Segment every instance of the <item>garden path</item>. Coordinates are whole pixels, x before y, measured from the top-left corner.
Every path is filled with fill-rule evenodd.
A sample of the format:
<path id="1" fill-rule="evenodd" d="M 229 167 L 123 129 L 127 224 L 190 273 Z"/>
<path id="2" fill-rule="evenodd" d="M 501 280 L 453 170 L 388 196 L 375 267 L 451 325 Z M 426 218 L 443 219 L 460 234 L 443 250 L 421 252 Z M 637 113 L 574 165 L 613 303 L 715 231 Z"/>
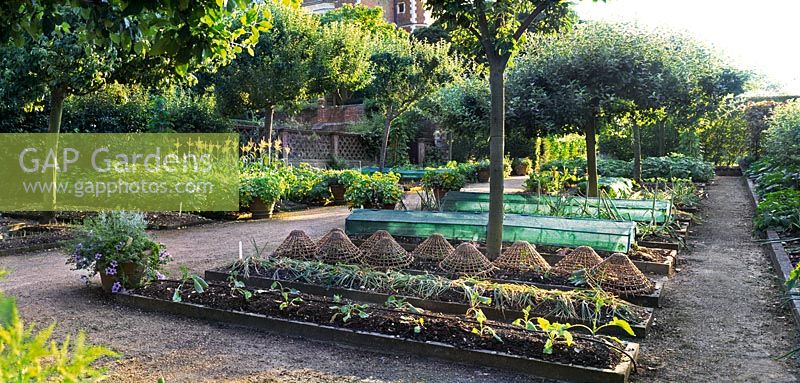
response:
<path id="1" fill-rule="evenodd" d="M 43 252 L 0 258 L 0 265 L 13 273 L 0 284 L 0 289 L 17 297 L 23 317 L 41 324 L 58 321 L 58 337 L 85 328 L 90 342 L 105 344 L 125 354 L 122 360 L 110 363 L 112 382 L 153 382 L 162 375 L 169 382 L 286 382 L 290 383 L 353 382 L 542 382 L 528 377 L 414 357 L 387 355 L 283 337 L 225 325 L 167 315 L 147 313 L 116 304 L 94 287 L 83 287 L 76 272 L 66 270 L 64 252 Z M 640 375 L 634 378 L 634 382 L 731 382 L 795 382 L 797 369 L 789 363 L 772 359 L 792 346 L 795 332 L 784 310 L 778 308 L 778 289 L 762 249 L 750 241 L 751 210 L 740 178 L 721 177 L 710 189 L 710 199 L 705 203 L 704 224 L 694 229 L 694 251 L 682 253 L 683 269 L 667 286 L 666 307 L 657 312 L 657 332 L 644 343 Z M 197 272 L 225 264 L 237 256 L 240 239 L 248 252 L 250 237 L 271 252 L 292 229 L 301 228 L 317 239 L 333 227 L 342 227 L 348 210 L 340 206 L 280 214 L 278 219 L 250 222 L 228 222 L 155 233 L 166 245 L 177 260 L 169 267 L 175 276 L 180 263 Z M 509 188 L 520 181 L 509 179 Z"/>
<path id="2" fill-rule="evenodd" d="M 669 281 L 664 292 L 666 298 L 665 307 L 656 312 L 657 327 L 654 336 L 642 344 L 644 372 L 634 378 L 633 382 L 795 382 L 800 380 L 800 373 L 794 361 L 779 361 L 774 359 L 796 345 L 796 332 L 789 312 L 781 307 L 780 290 L 767 256 L 761 246 L 751 240 L 753 210 L 742 177 L 718 177 L 708 190 L 709 194 L 702 211 L 702 224 L 694 227 L 690 242 L 692 250 L 681 254 L 681 272 Z"/>

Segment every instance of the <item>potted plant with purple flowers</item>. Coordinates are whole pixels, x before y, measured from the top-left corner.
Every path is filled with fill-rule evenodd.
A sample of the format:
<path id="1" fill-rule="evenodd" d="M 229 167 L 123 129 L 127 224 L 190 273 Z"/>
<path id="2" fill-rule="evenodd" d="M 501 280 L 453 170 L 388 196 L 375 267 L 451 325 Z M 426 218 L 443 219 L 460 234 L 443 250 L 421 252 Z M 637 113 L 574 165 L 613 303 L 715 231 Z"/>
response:
<path id="1" fill-rule="evenodd" d="M 143 214 L 135 212 L 116 211 L 100 213 L 97 217 L 86 219 L 78 231 L 73 253 L 68 257 L 67 263 L 74 265 L 76 270 L 84 270 L 89 273 L 81 278 L 87 282 L 94 274 L 99 274 L 103 288 L 108 292 L 115 293 L 125 289 L 139 286 L 143 280 L 163 279 L 162 268 L 170 259 L 170 255 L 164 249 L 162 245 L 152 240 L 145 231 L 147 225 Z"/>

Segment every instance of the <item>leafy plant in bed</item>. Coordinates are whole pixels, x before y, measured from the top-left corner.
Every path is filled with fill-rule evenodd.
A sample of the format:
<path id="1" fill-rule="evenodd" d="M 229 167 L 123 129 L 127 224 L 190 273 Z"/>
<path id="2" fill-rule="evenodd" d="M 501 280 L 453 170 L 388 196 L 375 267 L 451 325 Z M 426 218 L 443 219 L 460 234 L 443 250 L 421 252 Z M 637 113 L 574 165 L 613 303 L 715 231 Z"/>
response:
<path id="1" fill-rule="evenodd" d="M 171 258 L 162 245 L 152 240 L 145 231 L 147 224 L 142 213 L 119 211 L 99 213 L 96 217 L 86 219 L 82 226 L 78 227 L 72 254 L 67 259 L 67 264 L 74 265 L 75 270 L 82 270 L 88 272 L 82 278 L 88 283 L 89 277 L 100 274 L 102 285 L 107 292 L 116 293 L 123 289 L 137 287 L 143 279 L 155 279 L 162 278 L 161 269 Z"/>
<path id="2" fill-rule="evenodd" d="M 457 316 L 357 303 L 338 297 L 331 298 L 295 292 L 292 298 L 301 298 L 292 304 L 284 305 L 284 292 L 281 288 L 254 291 L 249 298 L 232 295 L 229 286 L 212 284 L 202 293 L 190 294 L 188 287 L 176 281 L 158 281 L 133 291 L 132 293 L 164 301 L 170 301 L 176 290 L 187 289 L 181 293 L 184 302 L 228 311 L 258 314 L 273 318 L 386 335 L 407 340 L 448 344 L 459 349 L 496 351 L 503 354 L 564 364 L 607 369 L 612 369 L 628 358 L 625 351 L 625 345 L 607 337 L 576 335 L 570 334 L 569 340 L 564 337 L 552 339 L 550 335 L 538 327 L 528 328 L 483 319 L 477 320 Z"/>

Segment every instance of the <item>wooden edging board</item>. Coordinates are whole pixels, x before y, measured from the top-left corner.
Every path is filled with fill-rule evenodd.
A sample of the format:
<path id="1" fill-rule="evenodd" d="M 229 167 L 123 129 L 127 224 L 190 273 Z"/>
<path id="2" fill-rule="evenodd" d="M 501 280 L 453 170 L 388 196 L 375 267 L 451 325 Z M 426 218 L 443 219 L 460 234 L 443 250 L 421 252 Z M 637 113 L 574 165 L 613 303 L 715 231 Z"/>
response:
<path id="1" fill-rule="evenodd" d="M 768 229 L 764 235 L 769 241 L 766 245 L 767 253 L 771 261 L 773 267 L 780 280 L 785 283 L 789 278 L 790 273 L 794 268 L 777 232 Z M 796 325 L 800 328 L 800 300 L 790 300 L 788 303 Z M 745 181 L 750 192 L 752 205 L 754 209 L 757 207 L 759 199 L 755 190 L 755 186 L 752 180 L 747 177 L 742 177 Z"/>
<path id="2" fill-rule="evenodd" d="M 615 369 L 604 369 L 549 362 L 543 360 L 526 358 L 492 351 L 460 349 L 443 343 L 408 340 L 382 334 L 351 330 L 305 322 L 274 318 L 252 313 L 216 309 L 194 304 L 161 300 L 134 294 L 123 293 L 114 295 L 118 302 L 145 310 L 164 312 L 195 318 L 220 322 L 262 330 L 291 337 L 347 345 L 382 353 L 410 354 L 460 363 L 513 371 L 553 379 L 587 382 L 610 383 L 626 383 L 633 367 L 633 363 L 625 357 Z M 636 360 L 639 352 L 639 345 L 635 343 L 626 343 L 626 351 Z"/>
<path id="3" fill-rule="evenodd" d="M 387 301 L 389 294 L 330 286 L 324 286 L 294 281 L 277 280 L 271 278 L 256 276 L 241 279 L 247 286 L 261 288 L 270 288 L 273 282 L 279 282 L 285 288 L 293 288 L 304 293 L 327 296 L 338 295 L 352 300 L 380 305 Z M 430 311 L 458 315 L 463 314 L 468 310 L 468 305 L 461 303 L 432 300 L 395 294 L 396 296 L 417 307 Z M 492 307 L 481 307 L 489 319 L 509 322 L 524 316 L 520 310 L 508 310 Z M 642 338 L 646 337 L 653 320 L 653 312 L 652 308 L 646 308 L 648 316 L 644 324 L 630 324 L 637 338 Z M 207 281 L 227 282 L 230 274 L 226 271 L 218 270 L 206 270 L 204 276 Z M 629 335 L 617 327 L 610 327 L 601 333 L 609 335 L 622 336 Z M 591 325 L 591 323 L 574 318 L 569 318 L 570 323 Z M 556 321 L 564 321 L 565 319 L 552 316 L 544 316 L 547 320 Z"/>

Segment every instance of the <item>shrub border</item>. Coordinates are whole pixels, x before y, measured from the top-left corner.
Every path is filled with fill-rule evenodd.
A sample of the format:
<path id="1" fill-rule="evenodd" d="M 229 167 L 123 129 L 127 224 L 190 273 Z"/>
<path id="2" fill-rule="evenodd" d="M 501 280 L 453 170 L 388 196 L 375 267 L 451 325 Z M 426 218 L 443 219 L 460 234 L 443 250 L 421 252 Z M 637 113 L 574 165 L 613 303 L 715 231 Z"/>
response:
<path id="1" fill-rule="evenodd" d="M 769 229 L 758 234 L 762 237 L 771 241 L 765 244 L 766 249 L 775 271 L 781 282 L 784 283 L 788 280 L 789 275 L 794 268 L 784 247 L 780 240 L 780 238 L 776 231 Z M 754 182 L 748 177 L 742 177 L 748 188 L 751 198 L 751 203 L 754 209 L 757 208 L 759 199 L 755 189 Z M 788 304 L 796 326 L 800 329 L 800 300 L 791 300 Z"/>

